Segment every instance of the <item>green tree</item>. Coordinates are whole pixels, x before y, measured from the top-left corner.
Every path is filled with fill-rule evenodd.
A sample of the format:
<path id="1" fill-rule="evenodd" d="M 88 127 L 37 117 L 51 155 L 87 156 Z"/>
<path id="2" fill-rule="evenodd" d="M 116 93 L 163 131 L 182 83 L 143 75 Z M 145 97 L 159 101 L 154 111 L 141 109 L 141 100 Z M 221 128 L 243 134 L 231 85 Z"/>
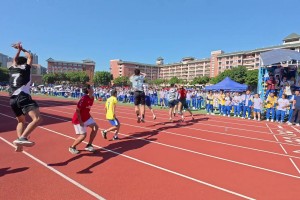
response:
<path id="1" fill-rule="evenodd" d="M 184 81 L 183 80 L 178 78 L 179 77 L 173 77 L 167 82 L 170 84 L 174 84 L 183 83 Z"/>
<path id="2" fill-rule="evenodd" d="M 8 69 L 4 67 L 0 67 L 0 82 L 8 82 L 9 80 L 9 70 Z"/>
<path id="3" fill-rule="evenodd" d="M 209 82 L 209 83 L 214 84 L 218 83 L 219 81 L 218 80 L 218 76 L 216 77 L 212 77 Z"/>
<path id="4" fill-rule="evenodd" d="M 256 87 L 258 83 L 258 70 L 249 70 L 248 72 L 247 70 L 245 81 L 246 84 L 252 89 L 256 88 Z"/>
<path id="5" fill-rule="evenodd" d="M 44 84 L 54 84 L 57 80 L 57 76 L 56 78 L 55 74 L 50 73 L 48 74 L 44 74 L 42 78 Z"/>
<path id="6" fill-rule="evenodd" d="M 198 76 L 200 77 L 196 77 L 189 83 L 192 85 L 201 84 L 205 84 L 209 82 L 210 78 L 206 76 L 202 77 Z"/>
<path id="7" fill-rule="evenodd" d="M 99 71 L 95 72 L 95 73 L 93 81 L 95 84 L 95 85 L 99 86 L 97 85 L 106 85 L 106 86 L 110 84 L 111 80 L 112 80 L 111 73 L 106 71 Z"/>
<path id="8" fill-rule="evenodd" d="M 79 73 L 79 77 L 80 83 L 85 84 L 85 83 L 89 82 L 89 76 L 84 72 L 77 72 Z"/>
<path id="9" fill-rule="evenodd" d="M 113 81 L 114 84 L 118 86 L 126 86 L 130 85 L 129 77 L 124 76 L 120 76 L 120 77 L 115 78 Z"/>

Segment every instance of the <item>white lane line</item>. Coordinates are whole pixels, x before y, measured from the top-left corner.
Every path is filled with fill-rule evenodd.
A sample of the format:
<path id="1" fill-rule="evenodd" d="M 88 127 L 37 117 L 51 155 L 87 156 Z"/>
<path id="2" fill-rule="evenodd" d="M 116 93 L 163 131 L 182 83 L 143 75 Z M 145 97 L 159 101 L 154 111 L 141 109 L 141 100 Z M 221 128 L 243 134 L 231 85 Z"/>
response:
<path id="1" fill-rule="evenodd" d="M 224 161 L 236 164 L 253 168 L 270 172 L 278 174 L 295 178 L 299 179 L 300 177 L 300 176 L 297 176 L 274 170 L 253 165 L 232 160 L 224 158 L 211 155 L 186 149 L 179 147 L 174 146 L 162 143 L 152 141 L 141 138 L 134 137 L 130 136 L 132 138 L 138 139 L 146 141 L 150 143 L 155 143 L 160 145 L 165 146 L 176 149 L 192 153 L 215 159 Z M 56 131 L 40 126 L 38 127 L 46 130 L 71 139 L 76 139 L 72 137 Z M 13 117 L 0 113 L 0 115 L 3 115 L 8 117 L 13 118 Z M 105 148 L 97 146 L 98 147 L 107 150 Z M 45 115 L 46 117 L 48 116 L 46 115 Z M 127 134 L 122 134 L 125 135 Z M 86 143 L 85 141 L 84 143 Z M 96 146 L 95 144 L 94 146 Z"/>
<path id="2" fill-rule="evenodd" d="M 104 198 L 98 194 L 84 186 L 57 170 L 50 166 L 49 166 L 45 163 L 34 156 L 30 154 L 25 151 L 23 151 L 24 154 L 40 164 L 48 169 L 61 177 L 69 182 L 73 184 L 87 193 L 96 198 L 100 200 L 105 200 L 105 198 Z M 2 137 L 0 137 L 0 139 L 12 147 L 15 148 L 15 146 L 11 143 Z"/>
<path id="3" fill-rule="evenodd" d="M 140 163 L 147 165 L 166 172 L 170 173 L 189 180 L 208 186 L 225 192 L 230 194 L 238 196 L 246 199 L 253 200 L 255 199 L 236 192 L 220 187 L 194 178 L 177 172 L 161 167 L 157 165 L 152 164 L 138 159 L 124 154 L 119 153 L 115 151 L 101 147 L 97 145 L 94 145 L 94 146 L 112 153 L 117 155 L 122 156 Z M 59 135 L 75 140 L 77 138 L 72 137 L 56 131 L 40 126 L 37 126 L 40 128 Z M 41 161 L 40 161 L 42 165 L 43 165 L 52 169 L 53 169 L 61 174 L 63 174 L 51 167 L 47 166 L 47 164 Z M 13 117 L 0 113 L 2 115 L 6 116 L 10 118 L 14 118 Z M 27 155 L 29 153 L 25 152 L 23 152 Z M 297 178 L 300 178 L 300 177 L 295 176 Z M 86 143 L 87 144 L 88 143 L 84 141 L 84 143 Z M 293 175 L 289 175 L 293 177 L 294 177 Z"/>
<path id="4" fill-rule="evenodd" d="M 191 139 L 200 140 L 213 143 L 220 144 L 233 147 L 245 149 L 270 154 L 287 157 L 293 158 L 300 159 L 300 157 L 284 154 L 268 151 L 259 149 L 242 146 L 228 143 L 221 142 L 213 140 L 206 139 L 198 137 L 184 135 L 171 132 L 167 131 L 161 131 L 169 134 L 178 136 L 183 137 L 189 138 Z M 71 122 L 68 120 L 67 120 L 60 118 L 55 117 L 43 114 L 40 115 L 56 119 L 67 122 Z M 52 109 L 43 108 L 43 109 L 50 110 L 58 112 L 68 114 L 72 114 L 70 113 L 61 111 L 57 111 Z M 135 126 L 124 123 L 121 124 L 135 127 L 139 128 L 137 127 L 139 126 Z M 97 119 L 101 121 L 106 121 L 106 120 L 98 118 L 93 118 L 96 119 Z M 147 128 L 139 127 L 144 129 L 148 129 L 150 128 Z M 156 129 L 149 129 L 151 130 L 155 130 Z M 290 142 L 292 141 L 287 141 Z M 2 105 L 1 103 L 0 105 Z M 1 112 L 0 114 L 1 116 Z M 6 114 L 5 116 L 7 116 Z"/>
<path id="5" fill-rule="evenodd" d="M 220 144 L 228 146 L 240 148 L 254 151 L 266 153 L 276 155 L 287 157 L 296 158 L 296 159 L 300 159 L 300 157 L 293 156 L 279 153 L 269 151 L 253 148 L 243 146 L 227 143 L 211 140 L 197 137 L 189 136 L 175 133 L 167 131 L 161 131 L 169 134 L 179 136 L 193 139 L 200 140 L 213 143 Z M 51 118 L 58 119 L 64 121 L 70 121 L 68 120 L 62 119 L 51 116 L 46 115 L 42 114 L 44 116 L 46 116 Z M 138 128 L 138 126 L 131 125 L 124 123 L 122 123 L 122 124 L 135 127 Z M 60 111 L 56 111 L 56 112 L 64 113 L 67 114 L 71 114 L 71 113 Z M 102 121 L 106 121 L 106 120 L 94 117 L 94 119 L 100 120 Z M 146 129 L 154 131 L 157 129 L 144 128 L 142 129 Z M 42 108 L 45 109 L 54 111 L 56 110 L 44 108 Z M 141 126 L 140 128 L 142 128 Z"/>
<path id="6" fill-rule="evenodd" d="M 292 162 L 292 163 L 294 167 L 295 167 L 299 174 L 300 174 L 300 172 L 297 166 L 291 158 L 288 159 Z M 281 143 L 280 145 L 281 147 L 285 153 L 286 154 L 288 155 L 287 151 L 285 149 L 282 145 Z M 266 124 L 266 125 L 269 129 L 272 134 L 274 134 L 270 127 L 269 127 L 267 123 Z M 274 135 L 273 135 L 277 141 L 278 141 L 277 137 Z M 280 127 L 279 125 L 278 127 Z"/>
<path id="7" fill-rule="evenodd" d="M 208 124 L 212 122 L 205 122 L 206 127 L 207 126 L 218 127 L 230 129 L 234 130 L 249 131 L 249 129 L 244 129 L 232 127 L 230 125 L 230 127 L 218 125 L 212 124 Z M 271 134 L 263 131 L 259 131 L 253 130 L 251 132 L 256 133 Z M 128 115 L 128 114 L 132 114 L 131 113 L 119 111 L 121 110 L 119 109 L 115 112 Z M 58 103 L 54 103 L 53 101 L 54 105 L 61 106 L 67 106 L 64 104 Z M 44 103 L 39 102 L 40 105 L 50 105 L 52 104 Z M 94 106 L 96 107 L 97 105 L 97 107 L 100 105 L 95 104 Z M 189 127 L 181 127 L 184 128 L 189 129 Z M 91 113 L 95 113 L 99 114 L 96 112 L 92 112 L 91 110 Z M 134 118 L 129 118 L 132 119 L 137 120 Z M 202 124 L 204 123 L 200 122 L 198 123 Z M 72 109 L 70 108 L 65 108 L 68 109 Z M 102 107 L 99 108 L 103 109 Z M 130 119 L 127 117 L 126 117 L 126 118 Z M 229 124 L 231 124 L 230 122 Z M 240 123 L 239 125 L 241 125 Z"/>
<path id="8" fill-rule="evenodd" d="M 292 159 L 290 158 L 289 158 L 292 163 L 300 175 L 300 170 L 299 169 Z"/>
<path id="9" fill-rule="evenodd" d="M 248 139 L 260 141 L 272 143 L 275 143 L 278 144 L 282 142 L 277 142 L 275 141 L 262 139 L 258 138 L 254 138 L 250 137 L 237 135 L 235 134 L 231 134 L 220 132 L 205 130 L 195 128 L 191 128 L 185 127 L 186 128 L 194 130 L 196 130 L 208 132 L 220 135 L 230 136 L 235 137 Z M 136 128 L 140 128 L 148 130 L 155 130 L 157 129 L 153 129 L 146 127 L 131 125 L 133 124 L 121 123 L 124 125 L 131 126 Z M 60 111 L 48 108 L 42 107 L 43 109 L 58 112 L 69 114 L 73 114 L 74 113 L 63 112 L 65 111 Z M 292 144 L 282 143 L 285 144 L 293 146 L 300 146 L 300 145 L 294 144 Z M 176 134 L 184 137 L 188 137 L 190 136 L 180 134 Z M 172 134 L 172 132 L 166 131 L 161 131 L 164 132 Z M 127 117 L 123 117 L 119 116 L 119 118 L 123 118 L 128 119 Z M 1 106 L 10 107 L 2 104 L 0 104 Z M 90 112 L 93 113 L 99 114 L 100 113 L 94 112 Z M 94 118 L 95 119 L 103 120 L 104 119 Z M 269 135 L 271 135 L 270 132 Z"/>

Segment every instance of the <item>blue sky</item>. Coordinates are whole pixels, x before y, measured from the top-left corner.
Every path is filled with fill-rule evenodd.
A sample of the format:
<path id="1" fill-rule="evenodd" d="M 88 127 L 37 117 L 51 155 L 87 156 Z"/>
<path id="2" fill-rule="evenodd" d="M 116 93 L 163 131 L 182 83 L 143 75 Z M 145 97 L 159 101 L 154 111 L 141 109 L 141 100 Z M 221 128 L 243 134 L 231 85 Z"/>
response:
<path id="1" fill-rule="evenodd" d="M 228 52 L 251 49 L 281 44 L 283 38 L 293 32 L 300 33 L 300 17 L 298 11 L 300 0 L 287 0 L 283 1 L 259 0 L 244 1 L 239 0 L 126 0 L 13 0 L 6 0 L 1 2 L 0 33 L 0 52 L 12 56 L 16 53 L 9 45 L 16 41 L 22 41 L 24 46 L 39 55 L 39 63 L 46 67 L 46 60 L 50 57 L 58 60 L 79 61 L 89 58 L 96 62 L 96 70 L 109 70 L 109 60 L 118 59 L 148 63 L 155 63 L 156 58 L 161 56 L 165 59 L 165 63 L 170 63 L 180 61 L 182 57 L 191 56 L 198 58 L 209 57 L 211 51 L 221 49 Z"/>

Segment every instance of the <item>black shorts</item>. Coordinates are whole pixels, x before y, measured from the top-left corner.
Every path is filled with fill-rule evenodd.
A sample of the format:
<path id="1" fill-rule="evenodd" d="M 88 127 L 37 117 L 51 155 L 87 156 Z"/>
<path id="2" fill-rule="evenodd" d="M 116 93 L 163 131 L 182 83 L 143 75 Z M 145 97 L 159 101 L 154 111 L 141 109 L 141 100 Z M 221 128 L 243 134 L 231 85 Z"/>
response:
<path id="1" fill-rule="evenodd" d="M 178 102 L 176 101 L 178 100 L 171 100 L 173 101 L 169 101 L 169 107 L 172 108 L 176 106 Z"/>
<path id="2" fill-rule="evenodd" d="M 10 105 L 13 111 L 17 117 L 27 114 L 30 111 L 35 109 L 39 107 L 37 103 L 33 100 L 32 99 L 30 95 L 23 92 L 22 91 L 19 95 L 15 95 L 10 97 Z"/>
<path id="3" fill-rule="evenodd" d="M 186 99 L 181 99 L 178 101 L 182 104 L 182 108 L 187 109 L 188 109 L 188 105 L 187 104 Z"/>
<path id="4" fill-rule="evenodd" d="M 138 104 L 145 105 L 145 93 L 142 91 L 135 91 L 134 94 L 134 105 L 140 105 Z"/>

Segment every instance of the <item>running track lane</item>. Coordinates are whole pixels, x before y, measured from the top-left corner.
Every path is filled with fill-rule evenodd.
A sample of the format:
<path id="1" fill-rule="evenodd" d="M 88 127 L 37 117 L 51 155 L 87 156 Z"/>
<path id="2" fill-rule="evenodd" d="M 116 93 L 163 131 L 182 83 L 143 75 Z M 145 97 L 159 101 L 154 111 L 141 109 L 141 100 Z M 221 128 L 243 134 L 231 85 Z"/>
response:
<path id="1" fill-rule="evenodd" d="M 43 129 L 38 128 L 32 137 L 37 143 L 35 148 L 26 148 L 26 151 L 42 160 L 58 170 L 96 192 L 101 192 L 101 195 L 108 199 L 184 199 L 204 198 L 207 199 L 242 199 L 235 196 L 207 186 L 174 175 L 142 164 L 106 151 L 102 149 L 95 154 L 84 152 L 76 156 L 71 155 L 65 148 L 74 140 L 57 135 Z M 1 134 L 2 137 L 10 141 L 14 139 L 13 131 Z M 116 143 L 110 144 L 116 147 L 111 150 L 118 150 L 120 145 L 117 141 Z M 55 182 L 48 182 L 48 183 L 61 189 L 61 185 Z M 7 183 L 9 187 L 13 187 L 14 181 Z M 6 121 L 10 118 L 4 118 L 0 116 L 0 120 Z M 53 148 L 49 152 L 49 140 Z M 28 184 L 32 189 L 32 180 Z M 90 198 L 80 198 L 74 199 L 92 199 Z M 10 193 L 4 192 L 9 197 Z M 15 154 L 20 155 L 22 154 L 13 152 Z M 91 165 L 95 166 L 87 169 Z"/>
<path id="2" fill-rule="evenodd" d="M 1 139 L 0 140 L 0 156 L 1 160 L 0 175 L 0 199 L 20 199 L 24 200 L 41 199 L 49 200 L 52 199 L 77 199 L 79 195 L 83 199 L 97 199 L 64 179 L 54 173 L 48 169 L 44 167 L 27 156 L 21 153 L 14 152 L 14 148 L 9 145 Z M 7 122 L 9 119 L 2 119 L 1 117 L 1 121 Z M 6 132 L 9 134 L 16 134 L 13 132 Z M 0 139 L 2 135 L 1 133 Z"/>

